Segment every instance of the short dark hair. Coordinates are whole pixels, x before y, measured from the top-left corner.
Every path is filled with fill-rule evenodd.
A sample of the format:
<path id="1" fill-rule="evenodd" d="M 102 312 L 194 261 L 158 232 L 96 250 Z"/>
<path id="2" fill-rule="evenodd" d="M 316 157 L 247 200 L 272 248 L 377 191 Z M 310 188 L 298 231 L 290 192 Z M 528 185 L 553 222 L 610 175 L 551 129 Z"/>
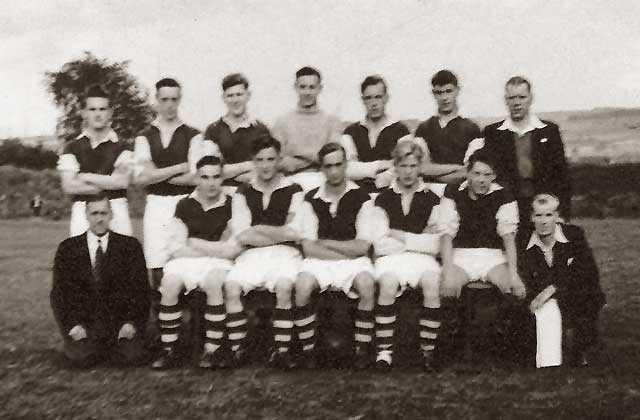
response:
<path id="1" fill-rule="evenodd" d="M 476 162 L 480 162 L 485 164 L 491 167 L 494 172 L 496 172 L 496 166 L 495 161 L 492 155 L 483 148 L 474 152 L 469 158 L 467 168 L 469 171 L 473 167 Z"/>
<path id="2" fill-rule="evenodd" d="M 505 90 L 507 86 L 514 85 L 520 85 L 524 84 L 527 85 L 528 91 L 531 92 L 531 84 L 529 80 L 522 76 L 512 76 L 505 84 Z"/>
<path id="3" fill-rule="evenodd" d="M 444 69 L 439 71 L 432 77 L 431 82 L 432 87 L 443 86 L 448 84 L 452 84 L 458 88 L 458 78 L 453 72 L 449 70 Z"/>
<path id="4" fill-rule="evenodd" d="M 107 201 L 110 209 L 111 207 L 110 198 L 106 192 L 103 191 L 98 193 L 94 194 L 87 195 L 87 197 L 85 203 L 86 207 L 90 203 L 105 201 Z"/>
<path id="5" fill-rule="evenodd" d="M 385 81 L 381 76 L 377 75 L 370 75 L 365 78 L 361 84 L 360 88 L 361 92 L 361 94 L 363 94 L 367 87 L 376 85 L 381 83 L 384 87 L 385 93 L 387 92 L 387 85 Z"/>
<path id="6" fill-rule="evenodd" d="M 99 84 L 91 84 L 85 89 L 84 94 L 82 100 L 82 106 L 85 107 L 87 102 L 87 98 L 103 98 L 108 100 L 110 106 L 111 102 L 109 96 L 103 86 Z"/>
<path id="7" fill-rule="evenodd" d="M 266 135 L 256 139 L 253 145 L 251 152 L 251 156 L 255 157 L 260 151 L 271 148 L 274 148 L 278 154 L 281 152 L 281 143 L 270 135 Z"/>
<path id="8" fill-rule="evenodd" d="M 318 162 L 322 165 L 324 157 L 329 154 L 337 151 L 341 151 L 346 161 L 346 152 L 344 148 L 341 144 L 334 142 L 325 143 L 321 148 L 318 153 Z"/>
<path id="9" fill-rule="evenodd" d="M 249 85 L 247 78 L 243 75 L 239 73 L 234 73 L 228 75 L 224 77 L 221 84 L 223 92 L 232 87 L 238 85 L 243 85 L 247 90 Z"/>
<path id="10" fill-rule="evenodd" d="M 308 66 L 305 66 L 301 68 L 295 73 L 296 79 L 296 80 L 301 77 L 306 76 L 317 76 L 319 81 L 321 81 L 322 80 L 320 72 L 316 69 L 312 67 Z"/>
<path id="11" fill-rule="evenodd" d="M 223 166 L 223 162 L 221 158 L 217 156 L 211 155 L 205 155 L 197 161 L 196 166 L 196 170 L 198 170 L 203 167 L 208 165 L 219 166 L 222 171 Z"/>
<path id="12" fill-rule="evenodd" d="M 181 90 L 181 86 L 175 79 L 171 78 L 164 78 L 160 80 L 155 84 L 156 91 L 157 91 L 163 87 L 180 88 Z"/>

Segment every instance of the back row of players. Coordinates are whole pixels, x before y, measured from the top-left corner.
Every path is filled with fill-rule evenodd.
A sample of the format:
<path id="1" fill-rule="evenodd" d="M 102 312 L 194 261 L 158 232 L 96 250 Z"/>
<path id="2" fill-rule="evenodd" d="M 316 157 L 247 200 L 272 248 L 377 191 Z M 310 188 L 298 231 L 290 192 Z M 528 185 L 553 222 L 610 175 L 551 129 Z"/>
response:
<path id="1" fill-rule="evenodd" d="M 375 330 L 378 364 L 391 366 L 396 297 L 408 286 L 423 289 L 424 310 L 420 318 L 420 336 L 425 366 L 431 366 L 440 322 L 440 296 L 457 296 L 462 286 L 472 280 L 489 280 L 505 292 L 523 297 L 526 292 L 517 272 L 515 236 L 519 220 L 529 220 L 532 200 L 541 191 L 554 194 L 537 198 L 545 210 L 555 211 L 558 204 L 565 219 L 569 216 L 569 184 L 563 147 L 557 126 L 528 113 L 532 101 L 531 84 L 521 76 L 510 79 L 504 89 L 510 116 L 502 122 L 486 126 L 483 137 L 475 123 L 458 115 L 458 79 L 448 70 L 439 71 L 431 80 L 439 114 L 420 124 L 415 133 L 384 113 L 389 91 L 382 77 L 368 76 L 361 85 L 366 118 L 340 131 L 340 121 L 318 109 L 317 99 L 322 87 L 320 72 L 307 66 L 296 72 L 297 109 L 279 119 L 271 130 L 248 115 L 249 84 L 241 74 L 224 77 L 221 90 L 229 112 L 201 133 L 181 122 L 177 114 L 182 91 L 175 79 L 162 79 L 155 85 L 158 117 L 137 139 L 132 153 L 110 128 L 111 110 L 107 93 L 95 86 L 88 89 L 84 102 L 86 129 L 76 140 L 67 144 L 58 164 L 64 190 L 73 196 L 71 235 L 81 234 L 87 229 L 84 208 L 87 196 L 105 191 L 111 200 L 113 231 L 132 234 L 125 192 L 130 180 L 148 187 L 144 227 L 145 258 L 162 296 L 159 317 L 165 351 L 153 366 L 160 368 L 172 365 L 181 313 L 177 303 L 180 291 L 201 287 L 207 292 L 207 340 L 201 365 L 214 366 L 227 362 L 218 350 L 225 336 L 236 359 L 241 359 L 247 321 L 242 306 L 241 294 L 262 286 L 276 294 L 277 304 L 273 319 L 276 364 L 289 368 L 294 363 L 288 351 L 294 329 L 303 347 L 303 364 L 313 364 L 315 314 L 309 299 L 315 289 L 337 288 L 359 299 L 355 322 L 356 364 L 367 365 Z M 232 197 L 223 192 L 222 184 L 239 188 Z M 367 256 L 373 244 L 376 265 Z M 433 256 L 441 253 L 442 271 Z M 381 288 L 375 305 L 375 281 Z"/>

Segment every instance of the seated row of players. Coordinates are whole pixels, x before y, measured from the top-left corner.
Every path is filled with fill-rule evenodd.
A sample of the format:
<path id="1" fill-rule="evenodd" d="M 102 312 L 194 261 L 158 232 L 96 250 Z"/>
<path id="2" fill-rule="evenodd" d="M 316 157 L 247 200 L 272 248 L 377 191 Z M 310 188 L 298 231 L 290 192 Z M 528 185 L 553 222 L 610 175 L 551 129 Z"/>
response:
<path id="1" fill-rule="evenodd" d="M 472 280 L 485 280 L 495 284 L 502 292 L 524 297 L 524 287 L 517 274 L 515 235 L 518 223 L 518 207 L 512 196 L 496 183 L 491 161 L 479 151 L 470 158 L 467 184 L 449 189 L 442 200 L 419 178 L 424 152 L 412 139 L 399 142 L 392 152 L 396 175 L 390 186 L 374 197 L 346 177 L 348 165 L 344 148 L 335 142 L 321 147 L 317 157 L 326 182 L 305 194 L 300 186 L 278 171 L 281 149 L 278 140 L 266 137 L 256 141 L 253 156 L 255 178 L 240 186 L 232 198 L 222 192 L 223 164 L 216 156 L 203 157 L 197 164 L 198 185 L 194 193 L 178 202 L 172 229 L 171 260 L 166 266 L 160 289 L 162 296 L 159 316 L 165 352 L 153 364 L 153 368 L 167 368 L 176 364 L 175 350 L 181 318 L 178 300 L 180 293 L 201 287 L 207 295 L 205 348 L 200 365 L 204 367 L 220 367 L 242 360 L 247 321 L 240 296 L 257 288 L 264 288 L 276 295 L 273 323 L 275 350 L 271 360 L 278 366 L 291 369 L 296 364 L 289 351 L 294 330 L 302 348 L 302 366 L 315 366 L 314 352 L 316 319 L 311 297 L 313 292 L 334 289 L 359 300 L 355 319 L 355 366 L 361 368 L 369 365 L 374 343 L 377 348 L 376 365 L 388 368 L 392 363 L 396 298 L 408 287 L 421 289 L 425 300 L 419 322 L 422 353 L 425 367 L 433 366 L 435 345 L 440 324 L 440 296 L 459 296 L 462 287 Z M 231 354 L 220 350 L 226 335 Z M 434 257 L 441 251 L 443 272 Z M 368 257 L 371 245 L 374 251 L 374 262 Z M 380 290 L 376 301 L 376 281 Z"/>

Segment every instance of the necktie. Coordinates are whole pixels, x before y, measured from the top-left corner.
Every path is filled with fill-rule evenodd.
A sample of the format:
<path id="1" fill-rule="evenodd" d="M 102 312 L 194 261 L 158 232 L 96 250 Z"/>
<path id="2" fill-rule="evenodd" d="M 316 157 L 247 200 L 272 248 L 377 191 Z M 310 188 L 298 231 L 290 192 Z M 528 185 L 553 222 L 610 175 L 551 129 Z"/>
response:
<path id="1" fill-rule="evenodd" d="M 98 245 L 95 256 L 94 269 L 94 276 L 96 280 L 96 281 L 100 281 L 100 277 L 102 270 L 103 267 L 105 254 L 102 248 L 101 240 L 99 238 L 98 241 Z"/>

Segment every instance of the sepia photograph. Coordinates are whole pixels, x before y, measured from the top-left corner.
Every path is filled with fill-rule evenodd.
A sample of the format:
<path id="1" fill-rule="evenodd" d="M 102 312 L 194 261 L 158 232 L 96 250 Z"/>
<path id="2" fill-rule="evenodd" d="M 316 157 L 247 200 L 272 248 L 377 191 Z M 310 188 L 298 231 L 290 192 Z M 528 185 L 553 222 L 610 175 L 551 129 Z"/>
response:
<path id="1" fill-rule="evenodd" d="M 9 420 L 404 419 L 640 419 L 640 141 L 640 3 L 635 1 L 451 0 L 136 0 L 6 0 L 0 19 L 0 112 L 0 418 Z"/>

